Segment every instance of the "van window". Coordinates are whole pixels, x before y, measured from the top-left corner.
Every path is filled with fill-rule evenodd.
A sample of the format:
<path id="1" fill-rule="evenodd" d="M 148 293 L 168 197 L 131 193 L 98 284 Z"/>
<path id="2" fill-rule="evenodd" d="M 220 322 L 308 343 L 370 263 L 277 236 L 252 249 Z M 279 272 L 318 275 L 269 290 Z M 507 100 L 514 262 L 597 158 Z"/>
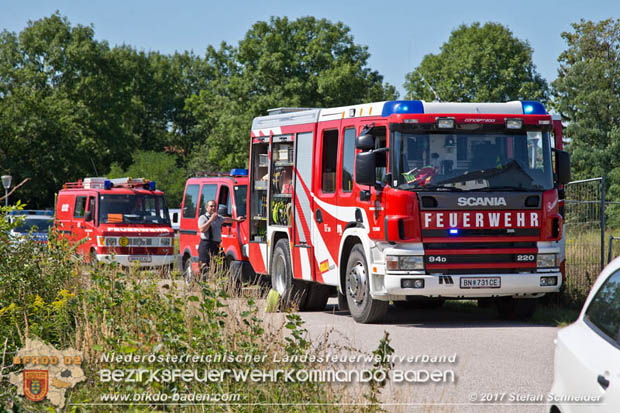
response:
<path id="1" fill-rule="evenodd" d="M 220 188 L 220 192 L 218 200 L 218 207 L 219 209 L 219 205 L 226 205 L 227 208 L 227 212 L 228 216 L 232 216 L 232 206 L 229 194 L 229 189 L 227 185 L 222 185 Z"/>
<path id="2" fill-rule="evenodd" d="M 74 211 L 74 218 L 83 218 L 85 214 L 86 201 L 86 197 L 84 196 L 77 196 L 76 199 Z"/>
<path id="3" fill-rule="evenodd" d="M 183 218 L 195 218 L 196 214 L 197 205 L 198 201 L 199 185 L 195 184 L 196 185 L 188 185 L 186 189 L 183 205 Z"/>
<path id="4" fill-rule="evenodd" d="M 237 217 L 242 217 L 240 216 L 246 217 L 247 203 L 247 185 L 239 185 L 234 187 L 235 202 L 237 213 Z"/>
<path id="5" fill-rule="evenodd" d="M 200 206 L 200 210 L 199 215 L 202 215 L 206 213 L 206 206 L 207 202 L 211 200 L 215 200 L 217 195 L 217 184 L 206 184 L 202 186 L 202 194 Z"/>

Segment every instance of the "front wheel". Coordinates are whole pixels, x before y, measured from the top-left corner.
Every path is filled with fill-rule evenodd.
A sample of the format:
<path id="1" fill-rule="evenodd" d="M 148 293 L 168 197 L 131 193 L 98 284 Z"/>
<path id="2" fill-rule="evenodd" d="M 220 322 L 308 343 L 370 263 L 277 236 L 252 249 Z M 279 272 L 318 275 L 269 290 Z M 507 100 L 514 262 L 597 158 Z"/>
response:
<path id="1" fill-rule="evenodd" d="M 345 286 L 348 305 L 351 314 L 355 321 L 362 323 L 371 323 L 379 320 L 383 318 L 387 312 L 389 303 L 388 301 L 381 301 L 373 299 L 370 294 L 370 280 L 367 263 L 365 258 L 363 249 L 360 245 L 356 245 L 352 250 L 348 260 L 346 274 Z"/>

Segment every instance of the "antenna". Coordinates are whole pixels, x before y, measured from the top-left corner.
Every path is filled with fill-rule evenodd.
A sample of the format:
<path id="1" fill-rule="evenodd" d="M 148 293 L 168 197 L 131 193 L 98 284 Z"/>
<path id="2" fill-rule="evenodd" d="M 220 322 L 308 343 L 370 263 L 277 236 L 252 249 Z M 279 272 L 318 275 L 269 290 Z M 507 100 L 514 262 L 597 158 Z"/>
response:
<path id="1" fill-rule="evenodd" d="M 425 84 L 433 93 L 437 102 L 441 102 L 441 99 L 438 94 L 433 88 L 426 80 L 424 76 L 420 74 L 422 80 Z"/>

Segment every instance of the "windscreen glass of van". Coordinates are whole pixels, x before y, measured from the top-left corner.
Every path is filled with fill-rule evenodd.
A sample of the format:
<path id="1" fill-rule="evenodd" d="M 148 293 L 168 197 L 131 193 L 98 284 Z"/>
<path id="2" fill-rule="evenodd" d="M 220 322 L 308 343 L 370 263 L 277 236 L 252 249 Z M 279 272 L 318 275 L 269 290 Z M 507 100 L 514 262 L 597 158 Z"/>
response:
<path id="1" fill-rule="evenodd" d="M 553 188 L 552 162 L 549 133 L 542 131 L 512 131 L 508 132 L 480 131 L 456 131 L 456 133 L 434 133 L 403 130 L 392 132 L 392 168 L 394 183 L 399 189 L 472 191 L 479 190 L 545 190 Z"/>
<path id="2" fill-rule="evenodd" d="M 146 224 L 169 224 L 169 216 L 164 197 L 155 195 L 109 195 L 100 195 L 99 204 L 99 223 Z"/>

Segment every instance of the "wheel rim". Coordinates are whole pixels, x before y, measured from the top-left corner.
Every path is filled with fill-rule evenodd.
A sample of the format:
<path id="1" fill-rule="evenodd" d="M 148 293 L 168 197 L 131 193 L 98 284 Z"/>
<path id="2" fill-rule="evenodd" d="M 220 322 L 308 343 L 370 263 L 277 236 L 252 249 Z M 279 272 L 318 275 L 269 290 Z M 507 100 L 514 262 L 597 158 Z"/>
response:
<path id="1" fill-rule="evenodd" d="M 283 295 L 287 289 L 287 283 L 286 276 L 287 278 L 286 269 L 286 264 L 284 258 L 284 256 L 280 255 L 276 255 L 274 265 L 274 276 L 273 280 L 274 282 L 274 286 L 277 292 L 281 295 Z"/>
<path id="2" fill-rule="evenodd" d="M 366 297 L 367 283 L 367 275 L 366 270 L 364 266 L 361 262 L 357 262 L 351 269 L 347 275 L 348 284 L 347 292 L 351 297 L 355 303 L 355 304 L 360 305 L 363 303 Z"/>

